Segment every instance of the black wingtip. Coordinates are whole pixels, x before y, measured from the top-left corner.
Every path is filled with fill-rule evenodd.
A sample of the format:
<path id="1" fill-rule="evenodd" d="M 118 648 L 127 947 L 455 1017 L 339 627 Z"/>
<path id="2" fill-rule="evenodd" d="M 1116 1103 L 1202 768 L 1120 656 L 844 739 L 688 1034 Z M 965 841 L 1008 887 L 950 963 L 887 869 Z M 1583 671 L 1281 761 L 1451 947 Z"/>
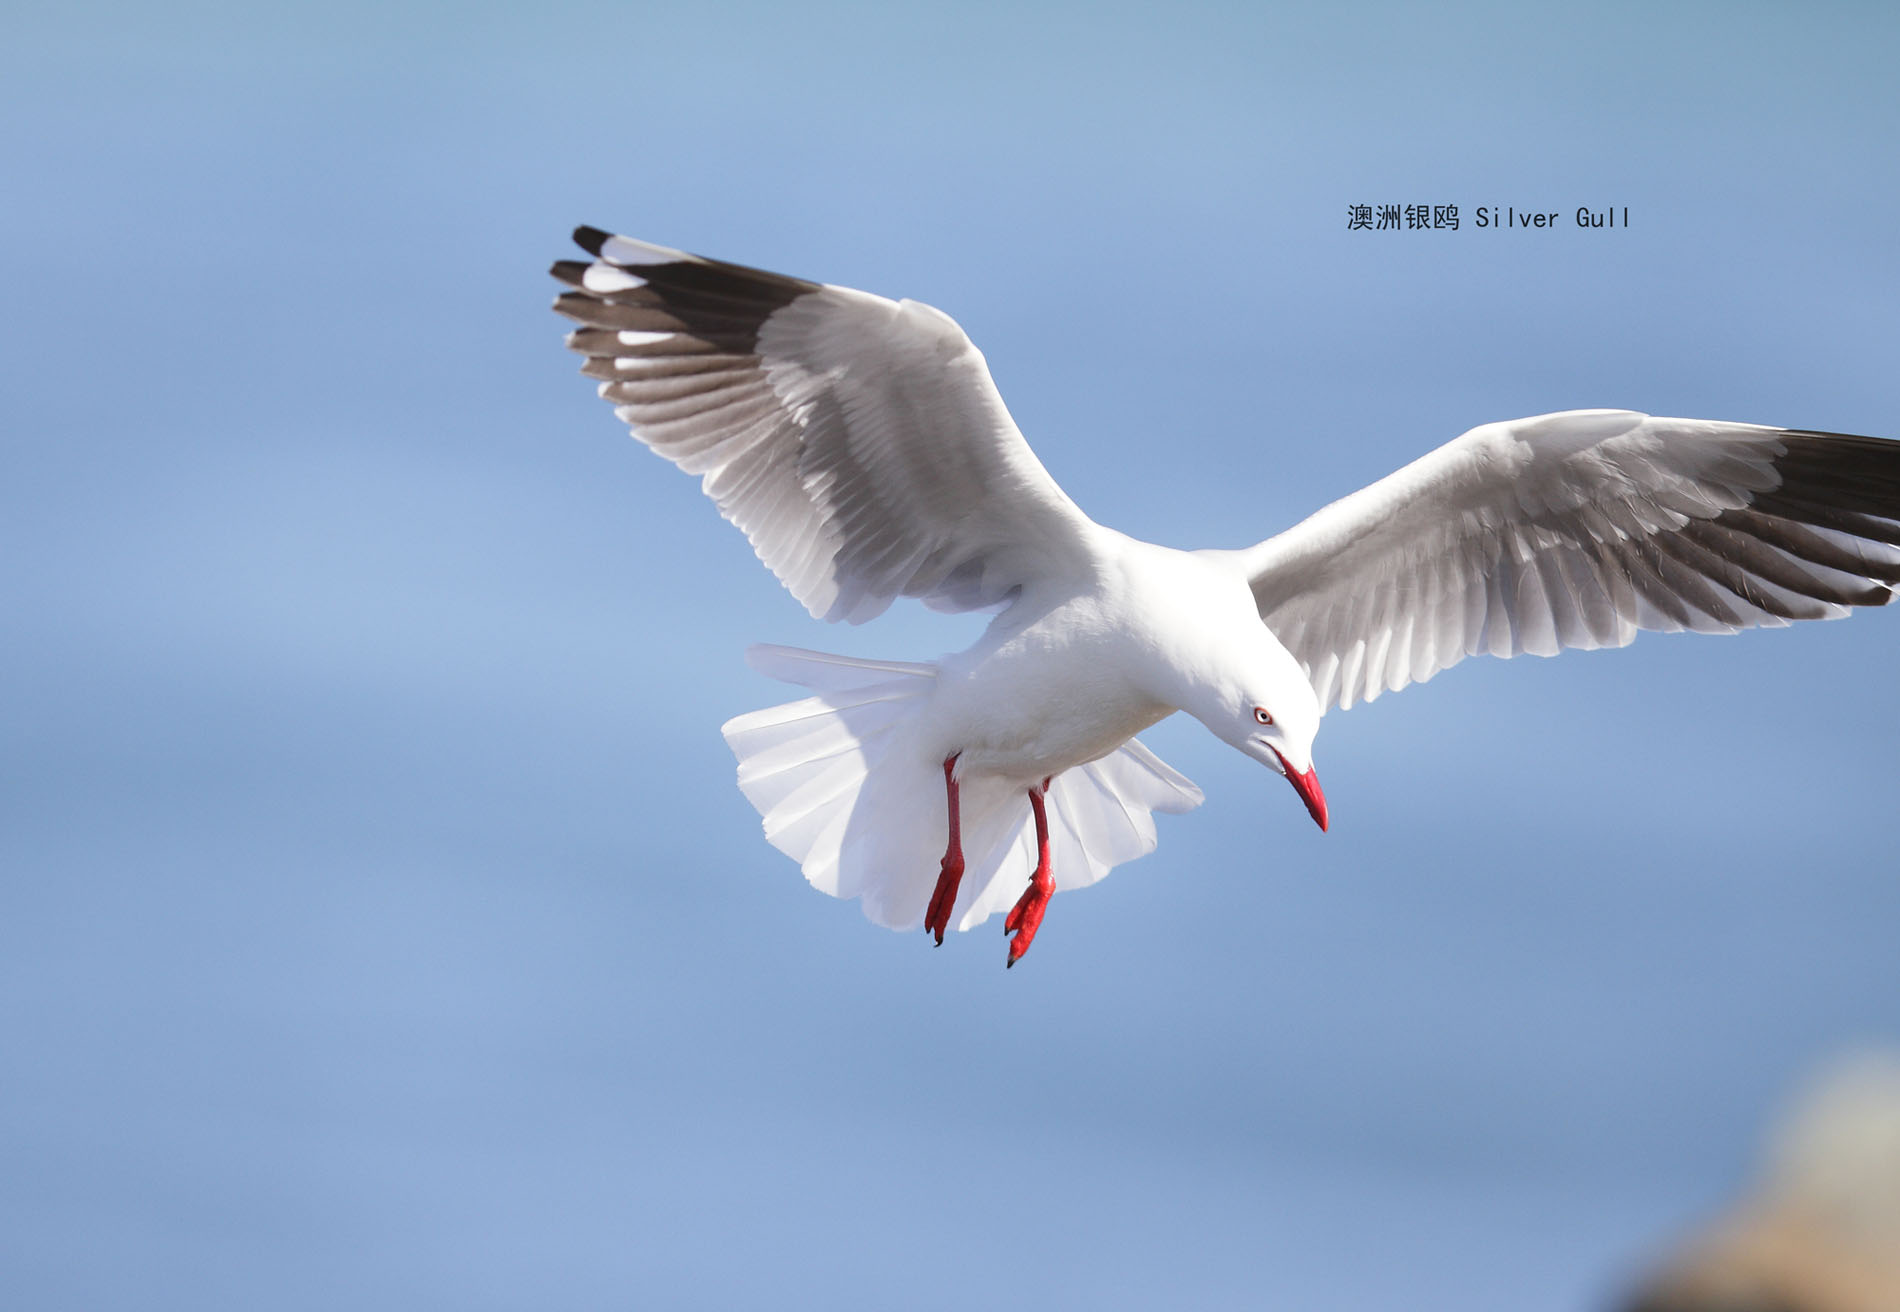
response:
<path id="1" fill-rule="evenodd" d="M 573 233 L 575 243 L 592 255 L 598 258 L 605 243 L 613 235 L 605 231 L 589 226 L 583 225 L 576 228 Z"/>
<path id="2" fill-rule="evenodd" d="M 582 287 L 585 273 L 590 266 L 580 261 L 562 260 L 553 264 L 550 269 L 550 274 L 562 282 L 575 287 Z"/>

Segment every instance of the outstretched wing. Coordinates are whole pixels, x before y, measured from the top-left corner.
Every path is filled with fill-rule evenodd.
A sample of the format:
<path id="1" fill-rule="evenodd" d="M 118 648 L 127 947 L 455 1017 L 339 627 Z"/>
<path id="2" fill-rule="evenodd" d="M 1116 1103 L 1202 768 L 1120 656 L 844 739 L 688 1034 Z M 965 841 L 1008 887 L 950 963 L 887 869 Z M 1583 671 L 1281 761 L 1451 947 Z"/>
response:
<path id="1" fill-rule="evenodd" d="M 1046 472 L 1010 418 L 981 355 L 952 319 L 929 306 L 754 270 L 581 227 L 574 238 L 595 260 L 559 262 L 552 274 L 576 289 L 559 296 L 555 309 L 583 325 L 567 338 L 634 435 L 688 473 L 703 475 L 703 490 L 746 535 L 763 561 L 815 617 L 858 623 L 878 615 L 898 596 L 920 597 L 937 609 L 966 610 L 995 604 L 1047 577 L 1078 576 L 1086 569 L 1093 525 Z"/>
<path id="2" fill-rule="evenodd" d="M 1852 606 L 1886 604 L 1900 580 L 1900 441 L 1596 410 L 1568 412 L 1482 426 L 1250 550 L 1234 553 L 1249 575 L 1262 619 L 1305 667 L 1322 706 L 1349 706 L 1426 679 L 1470 655 L 1554 654 L 1562 649 L 1626 645 L 1639 630 L 1719 632 L 1845 615 Z"/>

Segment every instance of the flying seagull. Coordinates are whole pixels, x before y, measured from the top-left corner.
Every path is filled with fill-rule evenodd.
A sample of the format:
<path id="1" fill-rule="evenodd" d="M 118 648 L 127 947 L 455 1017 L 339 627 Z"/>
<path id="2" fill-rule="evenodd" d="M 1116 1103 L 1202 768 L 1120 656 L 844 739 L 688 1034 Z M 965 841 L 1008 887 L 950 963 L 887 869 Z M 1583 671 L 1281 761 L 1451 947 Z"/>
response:
<path id="1" fill-rule="evenodd" d="M 723 730 L 769 841 L 799 862 L 808 881 L 891 929 L 968 930 L 1004 910 L 1012 966 L 1033 942 L 1053 893 L 1088 885 L 1157 844 L 1152 813 L 1192 810 L 1203 794 L 1134 737 L 1177 710 L 1286 779 L 1322 830 L 1329 816 L 1311 754 L 1322 713 L 1420 682 L 1468 657 L 1626 646 L 1641 629 L 1727 633 L 1888 603 L 1900 578 L 1900 441 L 1610 410 L 1572 411 L 1483 425 L 1262 543 L 1240 550 L 1181 551 L 1136 540 L 1091 520 L 1050 477 L 1013 422 L 979 352 L 951 317 L 929 306 L 717 261 L 583 227 L 574 236 L 592 260 L 556 262 L 557 310 L 582 325 L 567 338 L 633 435 L 691 475 L 813 617 L 861 624 L 904 596 L 943 611 L 998 610 L 975 645 L 933 664 L 865 660 L 776 647 L 753 647 L 752 665 L 815 695 L 730 720 Z"/>

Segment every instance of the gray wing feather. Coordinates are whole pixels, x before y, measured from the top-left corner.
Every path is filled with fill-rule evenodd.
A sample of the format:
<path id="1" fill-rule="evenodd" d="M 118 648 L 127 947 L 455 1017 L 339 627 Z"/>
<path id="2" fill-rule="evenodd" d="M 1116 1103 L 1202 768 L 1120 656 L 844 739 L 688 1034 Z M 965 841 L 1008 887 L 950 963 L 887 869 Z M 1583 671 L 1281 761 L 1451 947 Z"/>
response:
<path id="1" fill-rule="evenodd" d="M 1423 680 L 1471 655 L 1554 654 L 1562 649 L 1626 646 L 1640 630 L 1716 632 L 1842 616 L 1855 606 L 1886 604 L 1900 580 L 1900 441 L 1706 421 L 1654 418 L 1628 411 L 1576 411 L 1480 427 L 1282 534 L 1234 556 L 1250 576 L 1262 619 L 1304 665 L 1322 704 L 1344 707 Z"/>
<path id="2" fill-rule="evenodd" d="M 582 324 L 567 340 L 635 436 L 686 472 L 702 476 L 704 491 L 747 536 L 761 559 L 815 616 L 856 623 L 880 614 L 897 596 L 918 597 L 939 610 L 977 609 L 1004 601 L 1044 578 L 1085 572 L 1096 527 L 1050 478 L 1009 417 L 980 354 L 953 320 L 930 307 L 728 264 L 583 228 L 575 239 L 595 260 L 560 262 L 552 273 L 575 289 L 557 299 L 556 309 Z"/>

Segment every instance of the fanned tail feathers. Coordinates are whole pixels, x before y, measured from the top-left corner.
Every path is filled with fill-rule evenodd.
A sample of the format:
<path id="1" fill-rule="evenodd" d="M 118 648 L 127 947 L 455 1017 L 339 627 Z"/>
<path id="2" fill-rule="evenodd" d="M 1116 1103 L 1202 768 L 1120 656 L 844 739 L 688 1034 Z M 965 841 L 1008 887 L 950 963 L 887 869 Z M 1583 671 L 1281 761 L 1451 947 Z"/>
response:
<path id="1" fill-rule="evenodd" d="M 937 682 L 935 665 L 874 661 L 762 645 L 747 653 L 754 669 L 815 691 L 813 697 L 735 717 L 722 730 L 738 761 L 739 787 L 762 815 L 768 841 L 799 862 L 809 883 L 835 897 L 859 899 L 873 922 L 897 930 L 920 928 L 947 840 L 947 816 L 941 766 L 919 742 L 920 716 Z M 1058 775 L 1047 795 L 1053 869 L 1058 891 L 1084 887 L 1157 846 L 1153 812 L 1185 813 L 1203 800 L 1198 788 L 1133 739 L 1109 755 Z M 1010 907 L 1026 886 L 1037 856 L 1030 810 L 1023 790 L 1001 779 L 979 776 L 961 780 L 961 820 L 966 869 L 952 923 L 965 930 Z"/>

